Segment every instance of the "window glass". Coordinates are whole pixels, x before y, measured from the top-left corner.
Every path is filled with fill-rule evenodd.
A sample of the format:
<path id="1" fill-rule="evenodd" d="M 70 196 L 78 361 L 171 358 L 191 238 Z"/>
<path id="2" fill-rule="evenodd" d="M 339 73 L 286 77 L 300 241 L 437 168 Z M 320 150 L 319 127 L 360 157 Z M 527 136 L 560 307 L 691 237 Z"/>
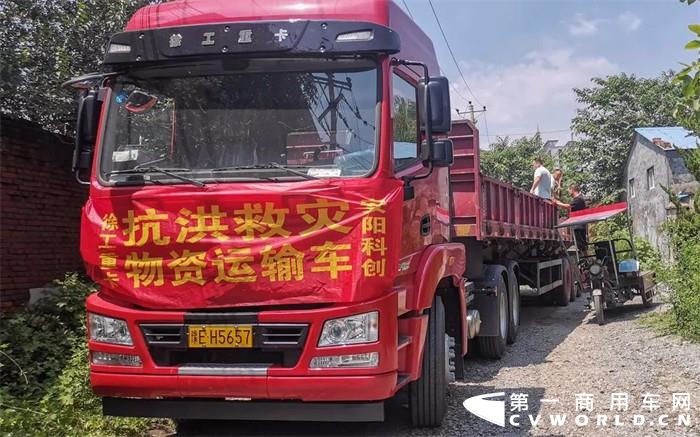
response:
<path id="1" fill-rule="evenodd" d="M 208 64 L 168 69 L 136 70 L 116 79 L 100 166 L 105 180 L 120 183 L 166 182 L 181 183 L 161 170 L 199 180 L 233 180 L 241 178 L 258 178 L 262 179 L 314 177 L 360 177 L 370 174 L 375 165 L 377 152 L 375 122 L 378 98 L 377 66 L 370 60 L 265 60 L 249 60 L 241 65 Z M 147 173 L 148 177 L 136 177 Z"/>
<path id="2" fill-rule="evenodd" d="M 652 167 L 651 167 L 647 169 L 647 188 L 652 190 L 655 186 L 654 168 Z"/>
<path id="3" fill-rule="evenodd" d="M 416 88 L 398 75 L 393 75 L 393 93 L 392 108 L 394 145 L 393 150 L 394 163 L 395 167 L 400 167 L 415 160 L 418 156 L 418 129 L 417 122 L 418 118 L 417 109 Z"/>
<path id="4" fill-rule="evenodd" d="M 634 198 L 635 196 L 635 189 L 634 182 L 635 182 L 634 178 L 630 179 L 629 180 L 629 189 L 628 187 L 629 192 L 629 196 L 630 198 Z"/>

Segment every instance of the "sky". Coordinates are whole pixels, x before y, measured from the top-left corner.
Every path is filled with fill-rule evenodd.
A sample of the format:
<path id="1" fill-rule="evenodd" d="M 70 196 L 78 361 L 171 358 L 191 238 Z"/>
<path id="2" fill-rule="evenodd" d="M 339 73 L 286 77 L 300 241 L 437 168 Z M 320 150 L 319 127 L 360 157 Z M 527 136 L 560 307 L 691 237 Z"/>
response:
<path id="1" fill-rule="evenodd" d="M 482 148 L 499 136 L 517 137 L 534 134 L 539 128 L 544 140 L 555 139 L 564 142 L 571 139 L 570 122 L 575 113 L 577 105 L 572 89 L 589 86 L 591 77 L 602 77 L 623 72 L 643 77 L 654 77 L 669 69 L 678 70 L 681 62 L 693 61 L 693 52 L 682 48 L 693 36 L 686 26 L 700 22 L 700 4 L 691 6 L 672 0 L 431 0 L 469 88 L 464 83 L 443 39 L 427 0 L 394 0 L 408 11 L 431 38 L 436 48 L 441 67 L 453 84 L 451 99 L 453 108 L 465 111 L 471 99 L 476 109 L 486 106 L 487 111 L 478 118 Z"/>

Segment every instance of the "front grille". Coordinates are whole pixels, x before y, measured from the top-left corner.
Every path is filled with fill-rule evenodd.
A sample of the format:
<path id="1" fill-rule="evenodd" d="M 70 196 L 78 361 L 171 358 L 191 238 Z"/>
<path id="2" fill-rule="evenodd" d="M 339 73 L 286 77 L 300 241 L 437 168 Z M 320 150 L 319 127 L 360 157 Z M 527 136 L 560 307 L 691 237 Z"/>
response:
<path id="1" fill-rule="evenodd" d="M 294 367 L 302 353 L 308 330 L 308 324 L 253 324 L 253 348 L 210 349 L 188 348 L 188 324 L 141 324 L 141 329 L 153 361 L 160 366 L 177 366 L 184 365 L 191 366 L 211 364 L 236 365 L 278 365 L 284 367 Z"/>
<path id="2" fill-rule="evenodd" d="M 260 335 L 262 339 L 262 345 L 266 346 L 287 347 L 299 345 L 305 338 L 307 326 L 305 325 L 260 325 Z"/>
<path id="3" fill-rule="evenodd" d="M 161 345 L 178 345 L 183 343 L 183 339 L 186 339 L 186 325 L 163 325 L 141 325 L 142 330 L 147 344 L 156 346 Z"/>

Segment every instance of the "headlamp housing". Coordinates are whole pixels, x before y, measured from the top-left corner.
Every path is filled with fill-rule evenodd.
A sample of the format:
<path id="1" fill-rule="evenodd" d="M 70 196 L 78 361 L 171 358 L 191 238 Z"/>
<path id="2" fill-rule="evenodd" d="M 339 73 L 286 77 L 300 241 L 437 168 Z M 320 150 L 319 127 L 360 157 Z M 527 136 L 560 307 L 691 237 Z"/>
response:
<path id="1" fill-rule="evenodd" d="M 377 311 L 364 313 L 335 319 L 325 320 L 318 344 L 319 347 L 335 346 L 368 343 L 374 342 L 378 340 L 378 330 L 379 316 Z"/>

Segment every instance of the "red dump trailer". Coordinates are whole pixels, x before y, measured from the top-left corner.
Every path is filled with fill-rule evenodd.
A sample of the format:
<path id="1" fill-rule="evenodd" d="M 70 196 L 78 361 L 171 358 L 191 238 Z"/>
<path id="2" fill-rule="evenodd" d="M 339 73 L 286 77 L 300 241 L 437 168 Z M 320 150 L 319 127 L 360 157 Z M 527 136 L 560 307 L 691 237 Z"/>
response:
<path id="1" fill-rule="evenodd" d="M 392 0 L 241 1 L 183 0 L 150 5 L 139 10 L 107 46 L 103 71 L 71 81 L 84 92 L 79 108 L 74 168 L 78 179 L 91 187 L 81 226 L 81 254 L 99 290 L 87 299 L 91 386 L 102 398 L 106 415 L 170 417 L 177 419 L 334 420 L 383 420 L 383 402 L 405 387 L 409 391 L 412 422 L 417 426 L 439 426 L 446 411 L 447 385 L 451 376 L 468 380 L 463 359 L 472 343 L 486 357 L 499 358 L 517 337 L 521 295 L 543 295 L 563 306 L 575 297 L 572 268 L 564 250 L 569 241 L 554 229 L 558 213 L 553 204 L 480 174 L 478 132 L 468 121 L 450 122 L 449 80 L 431 76 L 440 71 L 431 40 Z"/>
<path id="2" fill-rule="evenodd" d="M 462 243 L 466 246 L 467 266 L 466 277 L 475 282 L 474 300 L 470 308 L 479 311 L 481 323 L 478 337 L 482 355 L 497 358 L 501 356 L 507 342 L 513 342 L 517 336 L 521 296 L 539 297 L 542 302 L 566 305 L 580 294 L 577 289 L 574 260 L 566 253 L 573 243 L 569 231 L 554 228 L 559 221 L 559 209 L 551 202 L 538 197 L 509 183 L 486 176 L 480 171 L 478 130 L 469 120 L 454 121 L 449 136 L 454 145 L 454 163 L 450 169 L 450 189 L 452 196 L 452 235 L 454 240 Z M 492 290 L 500 276 L 504 276 L 508 290 L 508 322 L 504 322 L 496 313 L 504 314 L 504 299 L 494 299 Z"/>
<path id="3" fill-rule="evenodd" d="M 478 132 L 474 125 L 467 120 L 453 121 L 449 137 L 454 145 L 454 163 L 450 169 L 450 177 L 453 205 L 452 222 L 455 236 L 460 237 L 474 238 L 478 240 L 501 239 L 528 240 L 559 240 L 560 236 L 555 228 L 558 218 L 558 208 L 553 204 L 523 190 L 514 187 L 509 183 L 492 178 L 482 174 L 479 167 L 479 145 Z"/>

